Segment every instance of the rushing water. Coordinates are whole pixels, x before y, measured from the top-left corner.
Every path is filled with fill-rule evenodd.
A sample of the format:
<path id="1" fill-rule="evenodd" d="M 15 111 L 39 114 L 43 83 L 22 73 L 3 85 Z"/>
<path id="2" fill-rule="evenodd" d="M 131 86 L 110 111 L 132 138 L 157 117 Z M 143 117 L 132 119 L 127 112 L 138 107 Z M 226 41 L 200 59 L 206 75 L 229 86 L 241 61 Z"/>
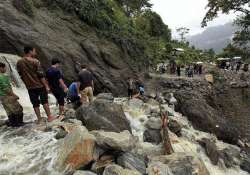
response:
<path id="1" fill-rule="evenodd" d="M 0 61 L 5 63 L 7 66 L 7 73 L 10 75 L 14 92 L 18 95 L 20 99 L 19 101 L 24 109 L 24 121 L 30 123 L 21 128 L 12 128 L 5 126 L 0 128 L 0 175 L 54 175 L 61 174 L 53 170 L 53 165 L 54 161 L 57 157 L 57 148 L 58 146 L 57 141 L 54 137 L 55 133 L 51 132 L 45 132 L 39 131 L 39 128 L 34 124 L 35 116 L 31 103 L 30 103 L 28 94 L 15 68 L 16 61 L 20 58 L 12 55 L 0 54 Z M 0 119 L 2 120 L 7 119 L 6 113 L 0 104 Z M 50 104 L 55 105 L 55 99 L 50 95 Z M 46 115 L 42 109 L 42 116 Z"/>
<path id="2" fill-rule="evenodd" d="M 210 134 L 196 130 L 192 127 L 191 123 L 187 119 L 187 118 L 176 112 L 167 105 L 164 105 L 164 108 L 168 111 L 174 115 L 169 117 L 177 121 L 183 126 L 182 133 L 182 137 L 178 137 L 174 134 L 170 132 L 170 137 L 174 151 L 177 152 L 182 152 L 191 153 L 198 156 L 204 163 L 211 175 L 249 175 L 249 173 L 243 171 L 238 167 L 230 168 L 226 168 L 222 160 L 218 166 L 213 165 L 210 160 L 206 154 L 204 149 L 195 141 L 202 138 L 210 138 L 216 140 L 216 144 L 218 148 L 225 148 L 230 145 L 227 144 L 217 140 L 216 137 Z M 143 105 L 138 108 L 134 107 L 137 105 L 133 105 L 128 108 L 129 104 L 125 101 L 119 99 L 117 102 L 124 105 L 125 114 L 130 121 L 133 128 L 133 134 L 140 137 L 140 141 L 142 141 L 143 134 L 145 121 L 145 117 L 149 116 L 147 107 Z M 157 108 L 157 106 L 150 106 L 150 108 Z M 231 145 L 229 146 L 235 147 Z"/>
<path id="3" fill-rule="evenodd" d="M 57 172 L 53 167 L 56 157 L 57 159 L 58 141 L 54 137 L 55 133 L 51 132 L 45 132 L 39 131 L 38 127 L 33 123 L 30 123 L 21 128 L 9 128 L 5 126 L 0 127 L 0 175 L 62 175 L 62 173 Z M 170 136 L 175 152 L 190 152 L 196 154 L 199 158 L 203 160 L 211 175 L 245 175 L 249 174 L 236 167 L 231 169 L 226 169 L 222 162 L 220 166 L 214 166 L 206 155 L 204 150 L 195 140 L 204 137 L 213 138 L 210 134 L 198 131 L 194 129 L 187 119 L 180 114 L 173 111 L 165 104 L 165 108 L 175 115 L 172 117 L 184 126 L 182 133 L 183 137 L 178 137 L 171 133 Z M 116 98 L 115 102 L 124 105 L 125 114 L 130 121 L 133 132 L 134 135 L 139 137 L 140 142 L 143 142 L 144 124 L 151 110 L 157 110 L 158 106 L 142 104 L 138 105 L 130 105 L 125 98 Z M 15 63 L 18 58 L 14 56 L 5 55 L 7 61 L 12 70 L 8 72 L 11 74 L 13 82 L 13 88 L 20 98 L 20 102 L 24 108 L 24 118 L 26 122 L 32 122 L 36 119 L 26 91 L 15 70 Z M 0 119 L 6 118 L 3 108 L 0 105 Z M 224 148 L 227 144 L 217 141 L 217 145 Z M 56 102 L 52 97 L 50 104 L 54 104 Z"/>

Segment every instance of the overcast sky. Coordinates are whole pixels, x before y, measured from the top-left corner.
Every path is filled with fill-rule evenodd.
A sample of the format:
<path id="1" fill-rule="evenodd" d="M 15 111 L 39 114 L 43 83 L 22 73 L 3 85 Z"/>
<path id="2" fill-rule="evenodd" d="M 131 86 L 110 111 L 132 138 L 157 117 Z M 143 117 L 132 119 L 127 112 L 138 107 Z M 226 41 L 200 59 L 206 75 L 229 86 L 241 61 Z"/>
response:
<path id="1" fill-rule="evenodd" d="M 176 29 L 176 28 L 184 26 L 190 29 L 190 33 L 191 35 L 196 34 L 202 32 L 201 24 L 202 20 L 206 13 L 206 9 L 205 8 L 207 4 L 207 0 L 150 0 L 153 5 L 153 10 L 160 14 L 164 21 L 172 30 L 173 34 L 175 33 Z M 220 17 L 211 22 L 210 22 L 208 26 L 213 26 L 217 25 L 224 24 L 231 21 L 235 18 L 235 15 L 231 14 L 229 15 L 220 15 Z"/>

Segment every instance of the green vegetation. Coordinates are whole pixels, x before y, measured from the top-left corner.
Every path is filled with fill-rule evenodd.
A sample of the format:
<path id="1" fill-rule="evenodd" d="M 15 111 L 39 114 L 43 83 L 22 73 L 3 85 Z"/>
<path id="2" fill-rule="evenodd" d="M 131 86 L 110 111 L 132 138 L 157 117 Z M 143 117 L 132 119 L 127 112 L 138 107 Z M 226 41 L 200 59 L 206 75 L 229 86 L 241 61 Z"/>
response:
<path id="1" fill-rule="evenodd" d="M 140 66 L 151 65 L 170 59 L 176 59 L 181 64 L 187 64 L 196 61 L 202 61 L 210 59 L 206 54 L 202 54 L 202 51 L 189 46 L 189 43 L 182 41 L 173 41 L 171 38 L 171 31 L 168 26 L 164 23 L 159 15 L 151 10 L 151 5 L 148 0 L 70 0 L 20 0 L 28 4 L 19 4 L 14 6 L 20 9 L 19 5 L 23 5 L 22 11 L 29 16 L 33 16 L 35 7 L 36 8 L 44 7 L 55 12 L 59 10 L 65 13 L 75 15 L 86 24 L 94 28 L 99 35 L 112 40 L 117 44 L 126 49 L 129 54 L 133 59 L 129 61 L 136 63 L 144 63 Z M 182 48 L 186 51 L 182 54 L 177 56 L 172 54 L 173 48 Z M 21 1 L 17 0 L 14 0 L 14 4 Z"/>
<path id="2" fill-rule="evenodd" d="M 34 5 L 33 0 L 14 0 L 13 3 L 14 6 L 19 10 L 23 12 L 27 15 L 31 17 L 34 16 Z"/>
<path id="3" fill-rule="evenodd" d="M 248 50 L 236 47 L 232 44 L 230 44 L 225 48 L 224 48 L 223 52 L 218 55 L 218 57 L 231 58 L 235 57 L 236 56 L 241 56 L 244 61 L 248 63 L 250 63 L 250 52 Z"/>

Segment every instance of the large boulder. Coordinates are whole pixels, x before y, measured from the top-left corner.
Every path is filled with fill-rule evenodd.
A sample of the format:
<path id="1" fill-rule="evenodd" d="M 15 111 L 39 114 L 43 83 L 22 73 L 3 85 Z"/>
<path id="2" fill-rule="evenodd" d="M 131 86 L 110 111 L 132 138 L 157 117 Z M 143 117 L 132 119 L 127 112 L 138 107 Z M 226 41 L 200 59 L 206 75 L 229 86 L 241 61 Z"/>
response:
<path id="1" fill-rule="evenodd" d="M 120 105 L 112 103 L 108 103 L 104 101 L 99 101 L 97 100 L 87 106 L 82 105 L 77 111 L 76 113 L 77 119 L 82 121 L 83 125 L 85 125 L 86 126 L 88 130 L 92 131 L 93 130 L 101 130 L 115 132 L 121 132 L 125 130 L 127 130 L 131 132 L 130 124 L 126 117 L 122 108 Z"/>
<path id="2" fill-rule="evenodd" d="M 137 139 L 130 134 L 130 132 L 126 131 L 124 131 L 120 133 L 111 132 L 99 131 L 92 131 L 91 134 L 92 134 L 96 137 L 96 141 L 99 146 L 108 149 L 120 151 L 128 151 L 132 149 L 134 147 L 137 140 Z"/>
<path id="3" fill-rule="evenodd" d="M 76 128 L 63 139 L 60 145 L 58 153 L 58 157 L 55 164 L 56 168 L 61 170 L 66 168 L 64 167 L 67 167 L 74 170 L 78 169 L 87 165 L 94 159 L 93 157 L 95 146 L 95 142 L 96 140 L 94 136 L 88 133 L 88 131 L 85 127 L 81 126 Z"/>
<path id="4" fill-rule="evenodd" d="M 184 115 L 188 117 L 189 121 L 190 120 L 194 127 L 203 131 L 208 132 L 215 134 L 218 138 L 226 142 L 231 143 L 237 143 L 239 133 L 238 132 L 229 121 L 222 117 L 220 117 L 220 112 L 208 104 L 208 102 L 203 98 L 205 97 L 201 97 L 193 92 L 186 91 L 182 90 L 184 91 L 179 91 L 175 93 L 175 97 L 177 98 L 178 102 L 177 108 L 176 109 Z"/>
<path id="5" fill-rule="evenodd" d="M 185 153 L 175 153 L 170 155 L 164 156 L 159 156 L 151 158 L 150 159 L 149 165 L 147 170 L 149 175 L 155 175 L 156 173 L 160 174 L 169 175 L 193 175 L 195 171 L 195 175 L 209 175 L 209 173 L 203 162 L 194 155 Z"/>
<path id="6" fill-rule="evenodd" d="M 103 173 L 103 175 L 140 175 L 142 174 L 136 171 L 125 169 L 123 169 L 123 168 L 119 166 L 114 164 L 115 165 L 110 165 L 107 167 L 105 169 Z"/>
<path id="7" fill-rule="evenodd" d="M 117 164 L 123 167 L 131 170 L 135 170 L 141 173 L 142 174 L 146 174 L 146 166 L 144 157 L 134 154 L 127 152 L 128 153 L 124 153 L 117 158 Z"/>

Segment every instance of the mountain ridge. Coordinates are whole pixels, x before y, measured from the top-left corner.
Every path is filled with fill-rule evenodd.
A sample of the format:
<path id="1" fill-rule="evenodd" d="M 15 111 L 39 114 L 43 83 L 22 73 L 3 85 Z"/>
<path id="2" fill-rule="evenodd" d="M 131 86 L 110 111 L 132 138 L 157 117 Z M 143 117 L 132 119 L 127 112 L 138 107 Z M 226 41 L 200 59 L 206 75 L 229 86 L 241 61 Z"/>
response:
<path id="1" fill-rule="evenodd" d="M 207 50 L 212 48 L 217 53 L 221 52 L 231 41 L 232 38 L 237 29 L 237 27 L 232 24 L 234 23 L 230 22 L 225 24 L 207 28 L 206 30 L 199 34 L 198 34 L 191 36 L 188 37 L 188 41 L 189 41 L 191 45 L 193 45 L 198 48 L 203 50 Z"/>

